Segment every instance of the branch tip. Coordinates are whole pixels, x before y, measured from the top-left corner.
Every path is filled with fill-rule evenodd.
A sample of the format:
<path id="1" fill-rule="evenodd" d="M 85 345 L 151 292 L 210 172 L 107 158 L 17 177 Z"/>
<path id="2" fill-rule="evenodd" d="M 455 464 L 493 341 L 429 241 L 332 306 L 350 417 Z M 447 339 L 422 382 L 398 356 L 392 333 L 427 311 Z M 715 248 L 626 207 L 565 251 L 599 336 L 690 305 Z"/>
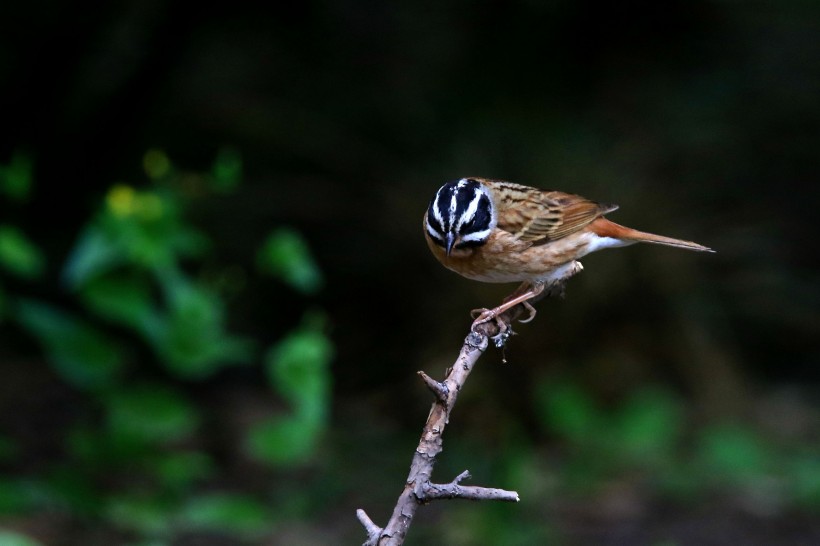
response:
<path id="1" fill-rule="evenodd" d="M 446 402 L 449 391 L 448 387 L 443 383 L 433 379 L 423 371 L 417 371 L 418 374 L 427 386 L 434 394 L 439 401 Z"/>
<path id="2" fill-rule="evenodd" d="M 421 502 L 426 503 L 434 500 L 449 499 L 492 500 L 510 502 L 519 502 L 520 498 L 517 492 L 494 488 L 475 486 L 465 486 L 459 485 L 459 481 L 465 479 L 464 472 L 450 483 L 446 484 L 438 484 L 427 482 L 422 485 L 417 495 Z"/>
<path id="3" fill-rule="evenodd" d="M 357 517 L 366 530 L 369 540 L 367 542 L 375 544 L 375 540 L 377 540 L 383 529 L 373 522 L 363 509 L 357 509 L 356 513 Z"/>

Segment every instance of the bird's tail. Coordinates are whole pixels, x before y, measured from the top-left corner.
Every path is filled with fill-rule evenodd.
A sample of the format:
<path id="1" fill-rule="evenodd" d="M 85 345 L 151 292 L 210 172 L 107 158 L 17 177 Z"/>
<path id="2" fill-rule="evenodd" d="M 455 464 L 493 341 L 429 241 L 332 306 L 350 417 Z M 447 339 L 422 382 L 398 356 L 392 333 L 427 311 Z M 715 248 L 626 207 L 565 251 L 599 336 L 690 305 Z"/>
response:
<path id="1" fill-rule="evenodd" d="M 605 218 L 601 217 L 593 222 L 590 226 L 595 233 L 602 237 L 610 237 L 631 242 L 644 242 L 669 246 L 697 251 L 714 252 L 712 249 L 694 242 L 682 240 L 654 234 L 643 232 L 614 223 Z"/>

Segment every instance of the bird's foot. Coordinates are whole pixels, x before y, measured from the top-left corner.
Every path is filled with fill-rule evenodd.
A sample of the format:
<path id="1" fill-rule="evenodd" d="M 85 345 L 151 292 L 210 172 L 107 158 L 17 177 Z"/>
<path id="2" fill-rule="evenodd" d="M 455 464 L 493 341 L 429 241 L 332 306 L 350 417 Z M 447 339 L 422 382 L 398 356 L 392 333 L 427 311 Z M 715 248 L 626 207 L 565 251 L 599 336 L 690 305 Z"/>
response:
<path id="1" fill-rule="evenodd" d="M 498 316 L 505 310 L 501 307 L 497 307 L 493 309 L 480 308 L 472 310 L 470 314 L 474 317 L 474 321 L 471 327 L 471 331 L 475 331 L 476 327 L 487 322 L 495 321 L 498 329 L 498 333 L 490 338 L 496 347 L 500 348 L 504 347 L 509 337 L 515 334 L 509 324 Z"/>
<path id="2" fill-rule="evenodd" d="M 471 327 L 471 331 L 474 331 L 477 326 L 495 320 L 496 323 L 501 331 L 506 330 L 509 326 L 503 321 L 499 319 L 499 314 L 504 311 L 500 306 L 492 309 L 482 308 L 472 310 L 471 315 L 474 319 Z"/>
<path id="3" fill-rule="evenodd" d="M 528 313 L 528 317 L 519 321 L 525 323 L 532 321 L 536 315 L 536 309 L 527 301 L 542 293 L 545 285 L 542 282 L 532 286 L 526 285 L 528 289 L 522 292 L 518 291 L 505 299 L 501 305 L 492 309 L 481 308 L 472 310 L 471 315 L 475 318 L 470 330 L 475 331 L 476 326 L 495 320 L 501 334 L 505 332 L 510 328 L 510 323 L 499 318 L 501 314 L 515 306 L 520 304 L 525 308 Z"/>

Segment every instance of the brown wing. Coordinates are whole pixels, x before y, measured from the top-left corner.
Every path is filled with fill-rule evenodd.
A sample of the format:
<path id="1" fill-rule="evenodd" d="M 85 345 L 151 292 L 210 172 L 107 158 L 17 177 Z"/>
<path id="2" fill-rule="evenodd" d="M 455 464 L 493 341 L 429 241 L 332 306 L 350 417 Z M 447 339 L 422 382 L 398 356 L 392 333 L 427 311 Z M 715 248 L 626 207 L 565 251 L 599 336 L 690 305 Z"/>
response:
<path id="1" fill-rule="evenodd" d="M 487 180 L 487 185 L 492 188 L 497 209 L 498 219 L 498 228 L 511 233 L 520 240 L 540 244 L 562 238 L 581 229 L 602 215 L 617 209 L 617 205 L 600 204 L 580 196 L 556 191 L 548 191 L 506 182 Z"/>

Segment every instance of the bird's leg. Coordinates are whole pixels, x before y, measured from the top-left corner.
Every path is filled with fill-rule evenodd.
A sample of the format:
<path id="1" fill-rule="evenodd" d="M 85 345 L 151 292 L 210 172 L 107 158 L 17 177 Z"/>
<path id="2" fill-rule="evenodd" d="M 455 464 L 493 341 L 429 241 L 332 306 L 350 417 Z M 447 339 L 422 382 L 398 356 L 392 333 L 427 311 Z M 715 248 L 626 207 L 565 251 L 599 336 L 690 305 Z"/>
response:
<path id="1" fill-rule="evenodd" d="M 502 300 L 502 305 L 523 294 L 529 291 L 532 285 L 529 281 L 524 281 L 516 288 L 514 292 L 509 295 Z M 480 308 L 471 310 L 471 315 L 474 319 L 480 315 L 489 311 L 489 309 L 485 308 Z"/>
<path id="2" fill-rule="evenodd" d="M 500 335 L 505 335 L 509 325 L 498 319 L 499 315 L 518 304 L 522 304 L 530 315 L 519 322 L 526 323 L 534 319 L 537 311 L 528 301 L 540 296 L 548 285 L 552 287 L 561 285 L 567 279 L 583 270 L 583 265 L 579 262 L 574 260 L 555 270 L 546 280 L 534 281 L 525 281 L 509 296 L 503 300 L 502 304 L 492 309 L 473 309 L 472 314 L 475 318 L 472 328 L 495 319 L 500 331 Z"/>
<path id="3" fill-rule="evenodd" d="M 534 282 L 536 283 L 525 282 L 514 292 L 503 301 L 502 304 L 492 309 L 481 309 L 473 310 L 473 314 L 479 313 L 472 325 L 471 330 L 481 324 L 492 320 L 496 320 L 502 333 L 506 331 L 508 326 L 498 319 L 499 315 L 511 308 L 519 304 L 523 304 L 529 313 L 529 317 L 521 322 L 530 322 L 534 317 L 536 312 L 533 306 L 527 301 L 538 296 L 544 291 L 546 285 L 542 282 Z"/>
<path id="4" fill-rule="evenodd" d="M 502 304 L 505 304 L 515 298 L 527 292 L 533 286 L 529 281 L 525 281 L 511 294 L 502 300 Z M 519 322 L 524 323 L 529 323 L 534 319 L 537 312 L 535 308 L 527 301 L 522 301 L 521 304 L 527 311 L 529 315 L 526 319 L 519 319 Z M 532 297 L 536 297 L 539 294 L 535 293 Z M 539 293 L 543 290 L 543 286 L 539 291 Z"/>

